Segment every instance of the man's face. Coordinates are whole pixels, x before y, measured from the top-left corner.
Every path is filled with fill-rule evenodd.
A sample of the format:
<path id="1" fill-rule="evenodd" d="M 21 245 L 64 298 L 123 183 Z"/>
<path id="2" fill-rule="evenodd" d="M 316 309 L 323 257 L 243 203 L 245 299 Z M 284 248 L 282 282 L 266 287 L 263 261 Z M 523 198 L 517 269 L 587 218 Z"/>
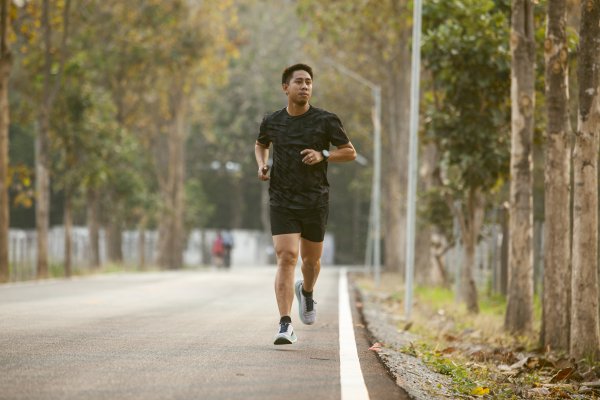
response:
<path id="1" fill-rule="evenodd" d="M 289 83 L 290 84 L 284 84 L 283 89 L 290 101 L 298 105 L 303 106 L 309 102 L 312 94 L 312 80 L 308 72 L 302 70 L 294 71 Z"/>

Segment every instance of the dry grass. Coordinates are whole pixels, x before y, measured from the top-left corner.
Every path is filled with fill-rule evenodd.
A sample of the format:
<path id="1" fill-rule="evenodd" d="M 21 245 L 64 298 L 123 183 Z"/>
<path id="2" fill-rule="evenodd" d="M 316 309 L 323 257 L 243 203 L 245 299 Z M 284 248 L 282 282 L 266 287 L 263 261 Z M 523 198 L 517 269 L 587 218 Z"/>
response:
<path id="1" fill-rule="evenodd" d="M 451 376 L 454 382 L 457 396 L 465 397 L 503 399 L 550 399 L 555 398 L 578 399 L 589 399 L 600 398 L 596 387 L 584 384 L 591 382 L 600 382 L 600 368 L 598 364 L 583 361 L 576 363 L 560 354 L 541 351 L 538 347 L 541 308 L 536 300 L 532 330 L 525 335 L 516 337 L 505 332 L 503 327 L 506 302 L 501 296 L 479 295 L 480 314 L 470 314 L 464 305 L 456 300 L 452 290 L 441 288 L 416 287 L 414 291 L 412 318 L 408 322 L 404 317 L 404 288 L 400 274 L 383 274 L 379 288 L 375 288 L 373 280 L 365 276 L 355 276 L 355 282 L 359 287 L 377 298 L 380 305 L 396 323 L 398 330 L 408 330 L 419 337 L 418 341 L 401 351 L 420 357 L 432 370 Z"/>

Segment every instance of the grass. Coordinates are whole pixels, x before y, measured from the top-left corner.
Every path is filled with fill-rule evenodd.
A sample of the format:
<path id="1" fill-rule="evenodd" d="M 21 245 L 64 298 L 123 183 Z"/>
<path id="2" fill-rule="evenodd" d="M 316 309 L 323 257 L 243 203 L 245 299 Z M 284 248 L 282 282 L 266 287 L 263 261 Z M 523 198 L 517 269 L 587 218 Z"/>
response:
<path id="1" fill-rule="evenodd" d="M 137 264 L 115 263 L 107 263 L 98 268 L 84 267 L 72 267 L 71 276 L 87 276 L 99 274 L 133 273 L 152 272 L 165 270 L 157 266 L 153 265 L 147 265 L 143 270 Z M 64 263 L 58 263 L 54 262 L 49 264 L 48 269 L 48 278 L 55 279 L 65 278 L 65 268 Z M 28 270 L 19 277 L 19 281 L 33 280 L 37 279 L 34 271 L 36 266 L 34 266 L 32 271 Z M 13 277 L 15 272 L 14 265 L 9 265 L 9 276 Z M 185 266 L 181 269 L 190 269 L 207 268 L 206 266 L 196 267 L 198 266 Z"/>
<path id="2" fill-rule="evenodd" d="M 529 356 L 547 360 L 560 358 L 558 354 L 542 354 L 536 351 L 539 346 L 538 341 L 541 322 L 541 302 L 538 296 L 534 297 L 533 329 L 525 335 L 515 337 L 505 332 L 503 327 L 507 300 L 501 295 L 482 292 L 478 294 L 480 313 L 470 314 L 463 303 L 456 301 L 453 290 L 447 288 L 418 286 L 414 289 L 413 308 L 410 331 L 418 337 L 417 342 L 398 350 L 420 358 L 430 369 L 450 377 L 457 397 L 478 397 L 498 399 L 595 398 L 576 395 L 577 384 L 562 382 L 558 385 L 549 385 L 550 378 L 556 371 L 549 367 L 522 368 L 514 371 L 515 375 L 506 374 L 506 369 L 517 360 Z M 357 276 L 355 281 L 361 289 L 374 295 L 382 308 L 392 315 L 399 316 L 404 314 L 404 293 L 401 276 L 397 274 L 383 274 L 380 285 L 377 289 L 370 278 Z M 400 320 L 396 326 L 399 331 L 407 326 L 407 320 Z M 550 395 L 537 394 L 536 389 L 552 390 Z M 599 366 L 591 359 L 587 367 Z M 498 368 L 503 364 L 504 371 Z"/>

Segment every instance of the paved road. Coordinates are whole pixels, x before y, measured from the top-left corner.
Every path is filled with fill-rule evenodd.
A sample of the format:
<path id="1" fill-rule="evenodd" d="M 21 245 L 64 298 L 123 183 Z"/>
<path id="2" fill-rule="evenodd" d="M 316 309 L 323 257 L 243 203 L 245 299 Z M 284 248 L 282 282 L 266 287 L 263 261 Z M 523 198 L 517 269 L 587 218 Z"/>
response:
<path id="1" fill-rule="evenodd" d="M 105 275 L 81 279 L 0 286 L 0 399 L 337 399 L 341 398 L 338 327 L 338 268 L 324 268 L 317 287 L 318 321 L 313 327 L 300 324 L 295 308 L 292 315 L 299 342 L 289 346 L 272 346 L 278 320 L 273 291 L 274 267 L 259 268 L 235 268 L 230 271 L 194 271 Z M 365 331 L 358 326 L 355 330 L 359 355 L 370 399 L 401 399 L 406 395 L 391 380 L 368 347 Z"/>

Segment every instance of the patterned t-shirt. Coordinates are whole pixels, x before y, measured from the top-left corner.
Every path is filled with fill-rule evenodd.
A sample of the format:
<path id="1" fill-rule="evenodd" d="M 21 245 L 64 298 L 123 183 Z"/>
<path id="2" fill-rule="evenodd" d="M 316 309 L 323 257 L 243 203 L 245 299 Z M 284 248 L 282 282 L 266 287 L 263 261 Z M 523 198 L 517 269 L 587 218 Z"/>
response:
<path id="1" fill-rule="evenodd" d="M 329 199 L 329 184 L 327 180 L 327 162 L 321 162 L 314 165 L 303 164 L 300 152 L 305 149 L 313 149 L 320 152 L 325 149 L 329 149 L 330 145 L 339 146 L 349 143 L 349 139 L 345 132 L 340 119 L 334 114 L 318 108 L 310 106 L 309 110 L 300 116 L 290 116 L 285 108 L 268 115 L 262 121 L 257 141 L 266 147 L 273 143 L 273 164 L 270 175 L 270 185 L 269 189 L 271 206 L 298 209 L 312 209 L 327 206 Z"/>

